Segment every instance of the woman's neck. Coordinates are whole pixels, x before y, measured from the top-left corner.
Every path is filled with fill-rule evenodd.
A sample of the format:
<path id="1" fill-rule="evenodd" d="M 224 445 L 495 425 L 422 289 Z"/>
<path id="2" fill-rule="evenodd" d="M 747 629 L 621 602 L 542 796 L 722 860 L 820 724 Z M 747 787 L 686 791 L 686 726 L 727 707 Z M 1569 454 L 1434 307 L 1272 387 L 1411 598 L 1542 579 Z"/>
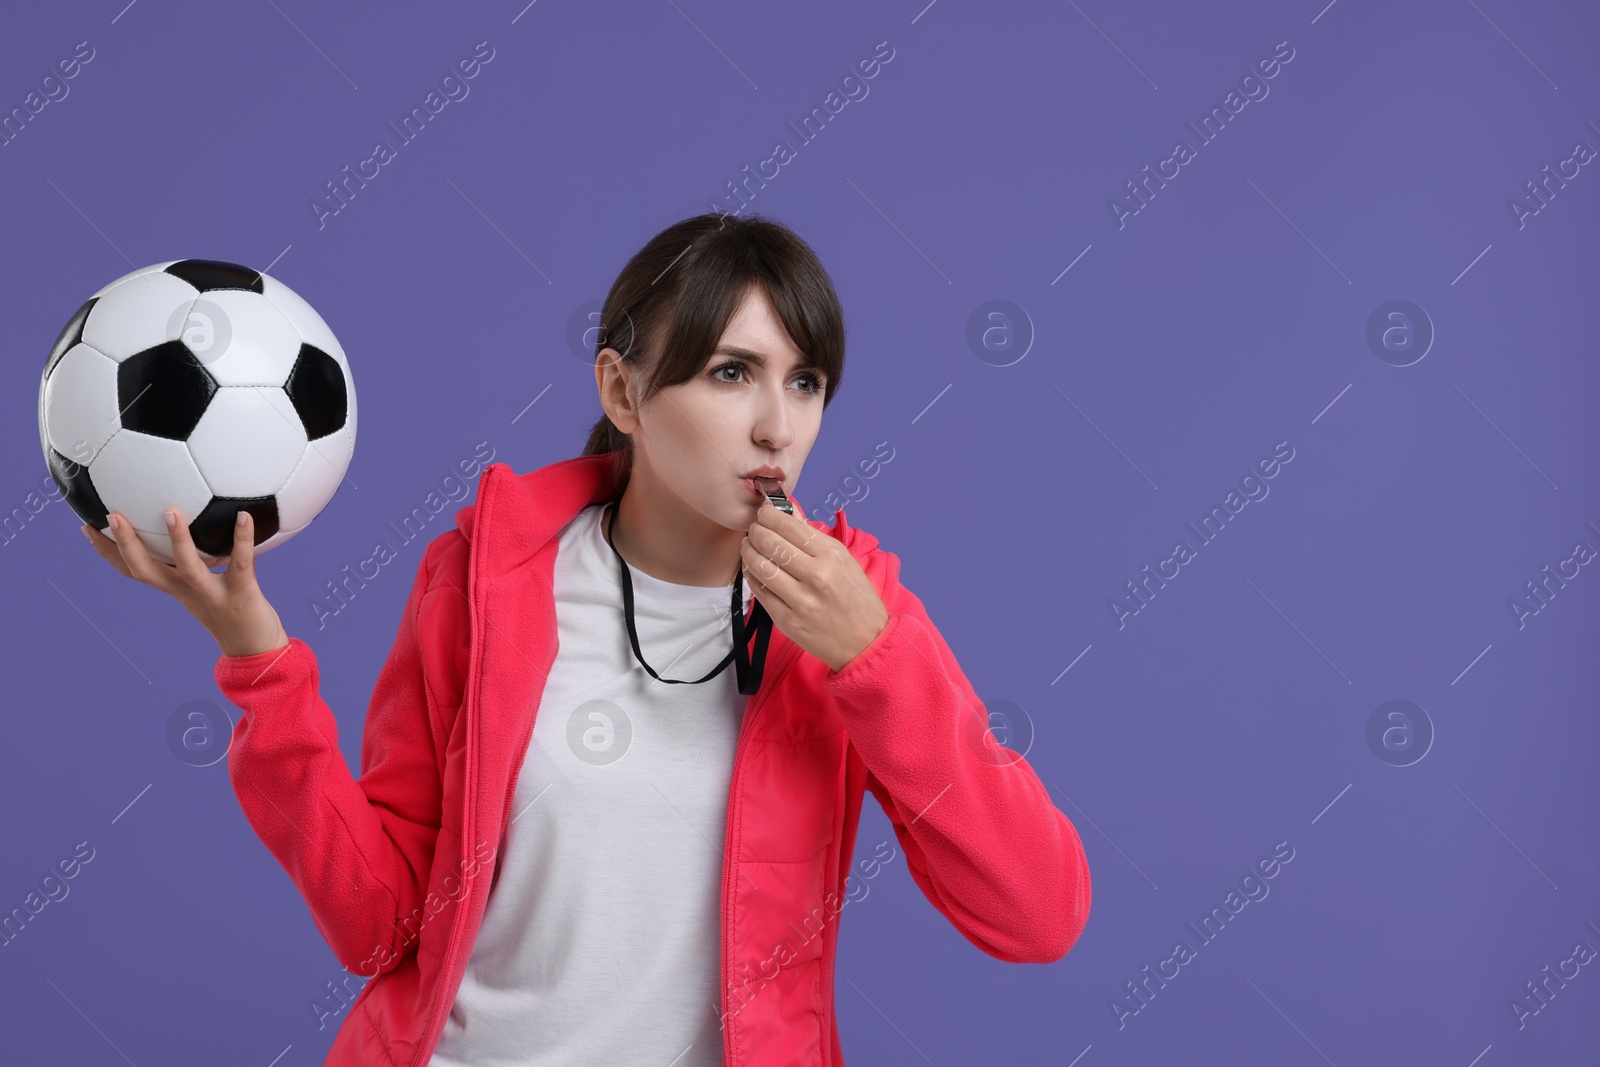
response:
<path id="1" fill-rule="evenodd" d="M 670 493 L 649 491 L 637 477 L 631 478 L 618 505 L 611 531 L 612 543 L 629 567 L 662 581 L 686 586 L 719 587 L 733 584 L 739 565 L 743 530 L 729 530 L 687 507 Z M 608 513 L 602 513 L 602 523 L 608 521 Z"/>

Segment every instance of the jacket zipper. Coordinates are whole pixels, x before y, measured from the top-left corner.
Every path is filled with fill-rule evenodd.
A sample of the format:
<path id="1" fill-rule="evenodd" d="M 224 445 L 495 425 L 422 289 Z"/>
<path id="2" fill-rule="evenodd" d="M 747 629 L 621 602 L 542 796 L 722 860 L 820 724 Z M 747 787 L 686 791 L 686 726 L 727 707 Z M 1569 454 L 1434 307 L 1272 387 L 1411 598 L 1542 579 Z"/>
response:
<path id="1" fill-rule="evenodd" d="M 730 785 L 729 805 L 725 822 L 724 862 L 722 867 L 719 927 L 719 999 L 723 1010 L 719 1027 L 724 1048 L 724 1067 L 733 1067 L 732 1040 L 728 1020 L 729 997 L 727 980 L 729 948 L 727 934 L 730 909 L 729 879 L 732 863 L 732 832 L 740 767 L 744 756 L 747 736 L 752 732 L 755 712 L 762 702 L 763 694 L 758 693 L 748 704 L 737 740 Z"/>
<path id="2" fill-rule="evenodd" d="M 734 1067 L 731 1036 L 726 1021 L 729 1017 L 728 969 L 731 946 L 725 934 L 729 927 L 728 920 L 731 910 L 730 875 L 733 854 L 732 831 L 739 790 L 739 774 L 748 744 L 748 738 L 753 735 L 757 714 L 766 704 L 798 652 L 798 646 L 786 641 L 782 666 L 775 664 L 775 671 L 767 677 L 762 690 L 750 698 L 737 740 L 729 788 L 730 792 L 725 832 L 719 929 L 720 950 L 719 955 L 720 990 L 719 997 L 723 1012 L 721 1029 L 724 1048 L 724 1067 Z"/>
<path id="3" fill-rule="evenodd" d="M 439 986 L 435 993 L 428 1024 L 410 1066 L 421 1067 L 424 1054 L 431 1058 L 443 1011 L 447 972 L 444 968 L 453 968 L 456 943 L 467 909 L 460 907 L 452 920 L 443 958 Z M 473 715 L 481 693 L 483 642 L 475 639 L 468 683 L 474 698 L 472 707 L 463 706 L 462 714 Z M 474 763 L 472 759 L 466 759 L 463 774 L 463 808 L 469 824 L 476 818 Z M 486 533 L 489 516 L 489 501 L 499 483 L 498 475 L 491 480 L 492 467 L 485 474 L 485 483 L 481 492 L 477 520 L 480 532 Z M 475 547 L 469 550 L 468 584 L 469 588 L 469 625 L 476 613 L 472 596 L 477 594 L 476 571 L 479 564 Z M 463 843 L 473 841 L 473 827 L 467 825 Z M 497 842 L 496 863 L 500 861 Z M 463 897 L 470 902 L 470 894 Z M 469 751 L 475 746 L 468 744 Z"/>

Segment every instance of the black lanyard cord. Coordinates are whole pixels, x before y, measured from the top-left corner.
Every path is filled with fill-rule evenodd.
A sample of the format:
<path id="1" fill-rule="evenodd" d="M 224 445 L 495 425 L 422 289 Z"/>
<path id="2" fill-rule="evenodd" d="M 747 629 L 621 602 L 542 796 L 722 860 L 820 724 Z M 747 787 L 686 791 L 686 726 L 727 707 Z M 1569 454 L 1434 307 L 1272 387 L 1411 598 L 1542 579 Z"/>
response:
<path id="1" fill-rule="evenodd" d="M 766 653 L 772 627 L 772 620 L 759 600 L 754 601 L 748 625 L 744 618 L 743 603 L 742 566 L 733 583 L 731 607 L 733 648 L 717 667 L 700 679 L 694 681 L 662 678 L 644 659 L 636 630 L 631 572 L 613 543 L 612 534 L 617 508 L 614 502 L 610 508 L 605 527 L 606 542 L 619 562 L 626 625 L 632 649 L 637 660 L 654 679 L 669 684 L 700 684 L 718 676 L 732 661 L 735 665 L 739 693 L 750 696 L 758 691 L 762 677 Z M 747 651 L 751 635 L 756 638 L 753 655 Z"/>

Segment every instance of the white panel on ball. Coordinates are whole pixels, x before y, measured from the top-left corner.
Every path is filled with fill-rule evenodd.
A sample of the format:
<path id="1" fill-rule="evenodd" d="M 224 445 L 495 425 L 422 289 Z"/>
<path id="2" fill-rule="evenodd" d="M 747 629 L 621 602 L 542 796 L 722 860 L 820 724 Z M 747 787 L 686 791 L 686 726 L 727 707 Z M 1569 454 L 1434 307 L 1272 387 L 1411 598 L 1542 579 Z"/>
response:
<path id="1" fill-rule="evenodd" d="M 328 353 L 342 364 L 346 363 L 345 355 L 332 331 L 314 308 L 290 288 L 270 275 L 262 275 L 263 295 L 282 311 L 297 331 L 302 340 Z"/>
<path id="2" fill-rule="evenodd" d="M 330 500 L 342 479 L 352 457 L 355 428 L 352 417 L 341 429 L 309 444 L 304 457 L 285 485 L 276 493 L 280 524 L 285 530 L 298 530 L 311 522 Z"/>
<path id="3" fill-rule="evenodd" d="M 166 506 L 178 507 L 186 522 L 193 520 L 208 504 L 213 494 L 197 468 L 184 442 L 147 435 L 124 429 L 110 439 L 90 465 L 89 473 L 107 509 L 124 514 L 137 530 L 166 532 L 163 511 Z"/>
<path id="4" fill-rule="evenodd" d="M 188 437 L 187 444 L 196 466 L 214 495 L 228 497 L 270 497 L 283 486 L 302 459 L 308 443 L 301 419 L 281 387 L 225 387 L 218 389 L 202 417 Z"/>
<path id="5" fill-rule="evenodd" d="M 299 529 L 281 530 L 254 547 L 258 554 L 280 545 L 300 532 L 304 527 Z"/>
<path id="6" fill-rule="evenodd" d="M 160 533 L 137 529 L 135 533 L 144 545 L 149 555 L 158 562 L 166 564 L 176 564 L 171 549 L 171 541 L 164 528 Z M 114 543 L 119 539 L 114 531 L 108 529 L 103 531 Z"/>
<path id="7" fill-rule="evenodd" d="M 107 292 L 92 308 L 84 325 L 82 340 L 119 363 L 135 353 L 178 338 L 187 312 L 200 295 L 193 286 L 169 273 L 154 273 L 122 283 Z"/>
<path id="8" fill-rule="evenodd" d="M 203 293 L 190 311 L 182 340 L 220 386 L 283 386 L 300 350 L 301 336 L 292 322 L 276 305 L 259 294 L 244 290 L 214 290 Z"/>
<path id="9" fill-rule="evenodd" d="M 143 267 L 123 275 L 104 286 L 91 295 L 91 299 L 102 297 L 112 289 L 127 281 L 163 271 L 173 263 L 178 261 L 174 260 Z"/>
<path id="10" fill-rule="evenodd" d="M 118 407 L 117 363 L 88 345 L 78 344 L 64 354 L 44 385 L 44 416 L 49 446 L 70 460 L 81 465 L 89 463 L 120 426 Z"/>

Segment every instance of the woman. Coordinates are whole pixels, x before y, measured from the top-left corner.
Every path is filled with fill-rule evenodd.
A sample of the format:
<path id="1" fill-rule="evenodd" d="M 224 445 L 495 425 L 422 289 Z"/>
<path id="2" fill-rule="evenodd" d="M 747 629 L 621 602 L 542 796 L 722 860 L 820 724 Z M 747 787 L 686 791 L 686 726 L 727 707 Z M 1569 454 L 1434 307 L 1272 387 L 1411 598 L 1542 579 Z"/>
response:
<path id="1" fill-rule="evenodd" d="M 118 570 L 176 596 L 218 640 L 217 685 L 242 711 L 229 745 L 229 774 L 248 820 L 303 894 L 322 934 L 349 971 L 371 978 L 347 1012 L 326 1063 L 346 1065 L 842 1065 L 833 1006 L 833 965 L 863 792 L 871 791 L 891 821 L 912 876 L 929 901 L 983 952 L 1010 962 L 1051 962 L 1066 954 L 1087 921 L 1091 883 L 1080 838 L 1021 757 L 997 758 L 985 710 L 917 597 L 898 582 L 899 559 L 836 512 L 832 528 L 771 506 L 762 488 L 793 487 L 843 373 L 844 327 L 836 293 L 812 250 L 784 225 L 763 218 L 702 215 L 671 225 L 631 258 L 603 305 L 594 372 L 603 411 L 582 454 L 521 475 L 493 462 L 452 529 L 429 543 L 366 714 L 359 780 L 342 759 L 310 645 L 288 636 L 255 581 L 251 516 L 241 511 L 225 573 L 212 573 L 189 541 L 184 516 L 169 514 L 176 566 L 154 563 L 137 538 L 85 533 Z"/>

